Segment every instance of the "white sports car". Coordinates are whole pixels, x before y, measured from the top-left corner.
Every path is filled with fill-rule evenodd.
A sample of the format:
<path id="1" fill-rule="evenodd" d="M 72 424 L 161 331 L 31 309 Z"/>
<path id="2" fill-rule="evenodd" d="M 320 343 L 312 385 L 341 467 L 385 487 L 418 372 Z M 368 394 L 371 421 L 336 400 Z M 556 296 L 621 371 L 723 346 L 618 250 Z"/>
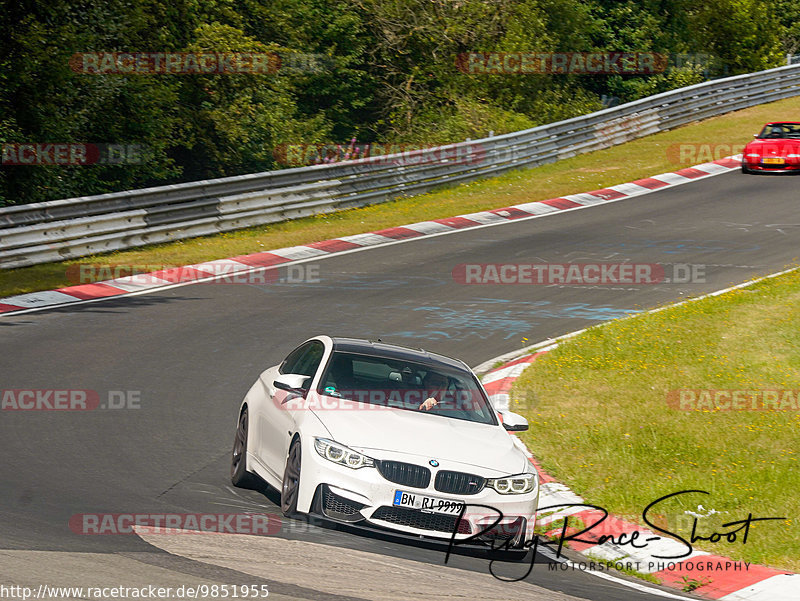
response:
<path id="1" fill-rule="evenodd" d="M 364 340 L 319 336 L 302 343 L 279 365 L 265 370 L 247 393 L 240 410 L 232 457 L 231 477 L 234 486 L 253 486 L 255 474 L 280 491 L 282 512 L 287 515 L 314 513 L 339 522 L 363 524 L 408 534 L 521 548 L 532 540 L 539 493 L 538 474 L 509 431 L 527 430 L 527 421 L 517 414 L 495 411 L 475 374 L 461 361 L 420 350 Z"/>

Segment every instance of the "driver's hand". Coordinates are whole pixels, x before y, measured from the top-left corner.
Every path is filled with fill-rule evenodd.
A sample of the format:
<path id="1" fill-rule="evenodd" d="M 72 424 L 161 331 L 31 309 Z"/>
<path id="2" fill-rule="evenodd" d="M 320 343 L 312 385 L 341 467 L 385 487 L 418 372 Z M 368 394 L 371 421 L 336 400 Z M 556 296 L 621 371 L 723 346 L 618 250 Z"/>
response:
<path id="1" fill-rule="evenodd" d="M 437 405 L 438 401 L 433 397 L 429 397 L 420 405 L 419 410 L 423 410 L 426 411 L 431 409 Z"/>

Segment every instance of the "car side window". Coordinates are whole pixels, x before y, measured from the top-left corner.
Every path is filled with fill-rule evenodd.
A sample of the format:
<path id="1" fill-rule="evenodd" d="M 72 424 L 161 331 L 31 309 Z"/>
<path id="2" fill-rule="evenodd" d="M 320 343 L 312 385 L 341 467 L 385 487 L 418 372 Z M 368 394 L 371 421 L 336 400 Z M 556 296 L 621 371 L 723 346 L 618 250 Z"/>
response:
<path id="1" fill-rule="evenodd" d="M 324 345 L 319 341 L 314 340 L 302 345 L 290 353 L 281 366 L 279 372 L 283 374 L 296 374 L 309 376 L 313 376 L 316 372 L 321 362 L 324 352 Z"/>

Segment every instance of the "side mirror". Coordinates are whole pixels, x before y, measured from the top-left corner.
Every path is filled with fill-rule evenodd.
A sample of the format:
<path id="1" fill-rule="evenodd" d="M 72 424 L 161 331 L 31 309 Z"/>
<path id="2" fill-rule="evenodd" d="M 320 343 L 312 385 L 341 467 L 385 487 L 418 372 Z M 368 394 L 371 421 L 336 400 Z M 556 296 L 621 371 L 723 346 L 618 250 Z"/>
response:
<path id="1" fill-rule="evenodd" d="M 311 378 L 307 376 L 299 374 L 281 374 L 274 380 L 273 384 L 276 388 L 290 392 L 303 394 L 307 391 Z"/>
<path id="2" fill-rule="evenodd" d="M 758 134 L 754 134 L 753 137 L 754 138 L 758 138 Z"/>
<path id="3" fill-rule="evenodd" d="M 509 411 L 500 412 L 503 419 L 503 426 L 507 432 L 517 432 L 526 431 L 530 428 L 527 419 L 520 415 Z"/>

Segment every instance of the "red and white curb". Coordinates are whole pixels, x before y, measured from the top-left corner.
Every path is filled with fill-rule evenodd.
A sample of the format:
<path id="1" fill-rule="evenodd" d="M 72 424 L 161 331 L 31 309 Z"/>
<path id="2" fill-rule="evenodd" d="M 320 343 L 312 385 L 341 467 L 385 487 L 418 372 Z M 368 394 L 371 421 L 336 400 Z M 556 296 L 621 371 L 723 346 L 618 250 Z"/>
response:
<path id="1" fill-rule="evenodd" d="M 93 302 L 121 296 L 133 296 L 188 285 L 241 276 L 245 274 L 311 260 L 319 260 L 332 255 L 361 250 L 370 247 L 401 243 L 424 237 L 444 235 L 467 229 L 488 227 L 522 219 L 528 219 L 613 202 L 740 169 L 740 159 L 737 155 L 679 170 L 589 192 L 517 205 L 509 207 L 406 225 L 298 246 L 217 260 L 145 274 L 8 297 L 0 299 L 0 313 L 27 312 L 77 303 Z"/>
<path id="2" fill-rule="evenodd" d="M 629 544 L 623 547 L 608 541 L 603 544 L 570 542 L 570 548 L 586 556 L 588 560 L 609 562 L 655 576 L 664 585 L 681 590 L 685 584 L 684 578 L 706 582 L 693 592 L 705 597 L 725 601 L 796 601 L 800 596 L 800 575 L 715 555 L 702 551 L 695 551 L 688 557 L 670 561 L 654 557 L 675 555 L 685 550 L 685 546 L 674 540 L 661 537 L 658 541 L 649 543 L 646 548 L 632 550 Z M 540 507 L 555 505 L 566 505 L 563 509 L 537 517 L 537 525 L 546 526 L 566 517 L 579 518 L 586 524 L 596 523 L 602 515 L 599 511 L 580 507 L 571 507 L 567 504 L 584 504 L 583 499 L 544 471 L 541 466 L 517 436 L 514 442 L 527 454 L 539 473 L 540 481 Z M 579 331 L 538 345 L 536 351 L 517 358 L 485 374 L 481 380 L 492 402 L 499 410 L 514 408 L 510 392 L 514 382 L 530 364 L 540 356 L 558 345 L 558 341 L 575 336 Z M 642 539 L 659 535 L 639 524 L 609 514 L 601 527 L 582 535 L 581 539 L 599 541 L 599 535 L 610 535 L 619 541 L 622 534 L 639 531 Z M 607 576 L 598 571 L 598 576 Z"/>

